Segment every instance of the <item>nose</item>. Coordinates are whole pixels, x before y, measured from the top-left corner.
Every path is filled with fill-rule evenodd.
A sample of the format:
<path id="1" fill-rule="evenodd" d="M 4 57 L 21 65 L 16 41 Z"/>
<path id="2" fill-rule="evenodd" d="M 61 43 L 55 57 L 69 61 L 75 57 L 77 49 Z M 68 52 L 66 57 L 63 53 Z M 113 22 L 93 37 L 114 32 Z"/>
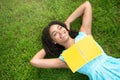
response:
<path id="1" fill-rule="evenodd" d="M 62 30 L 60 30 L 62 29 L 58 30 L 59 34 L 62 34 Z"/>

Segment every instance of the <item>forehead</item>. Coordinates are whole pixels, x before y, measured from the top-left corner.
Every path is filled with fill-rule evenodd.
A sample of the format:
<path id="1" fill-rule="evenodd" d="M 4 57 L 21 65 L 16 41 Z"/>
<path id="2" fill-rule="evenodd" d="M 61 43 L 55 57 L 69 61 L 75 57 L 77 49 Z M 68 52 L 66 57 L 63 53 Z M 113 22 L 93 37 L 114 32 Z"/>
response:
<path id="1" fill-rule="evenodd" d="M 57 24 L 52 25 L 50 27 L 50 31 L 49 29 L 50 33 L 55 30 L 56 30 L 58 26 L 61 26 Z"/>

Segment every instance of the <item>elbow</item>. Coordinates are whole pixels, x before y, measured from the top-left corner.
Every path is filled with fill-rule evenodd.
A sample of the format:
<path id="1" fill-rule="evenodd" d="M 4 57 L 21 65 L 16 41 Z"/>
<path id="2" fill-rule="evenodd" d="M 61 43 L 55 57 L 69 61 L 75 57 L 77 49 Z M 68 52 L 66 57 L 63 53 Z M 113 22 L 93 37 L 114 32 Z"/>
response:
<path id="1" fill-rule="evenodd" d="M 31 59 L 30 62 L 31 65 L 34 66 L 35 66 L 36 62 L 35 60 Z"/>
<path id="2" fill-rule="evenodd" d="M 88 1 L 85 2 L 87 7 L 91 7 L 91 3 Z"/>
<path id="3" fill-rule="evenodd" d="M 34 63 L 34 61 L 32 60 L 30 60 L 30 64 L 33 65 Z"/>
<path id="4" fill-rule="evenodd" d="M 84 11 L 88 10 L 92 10 L 92 7 L 90 2 L 88 1 L 87 0 L 84 4 Z"/>
<path id="5" fill-rule="evenodd" d="M 86 1 L 83 3 L 84 7 L 84 8 L 91 7 L 91 3 L 88 1 Z"/>
<path id="6" fill-rule="evenodd" d="M 86 4 L 90 4 L 90 2 L 88 1 L 86 1 Z"/>
<path id="7" fill-rule="evenodd" d="M 45 68 L 39 61 L 38 59 L 31 59 L 30 62 L 31 65 L 38 68 Z"/>

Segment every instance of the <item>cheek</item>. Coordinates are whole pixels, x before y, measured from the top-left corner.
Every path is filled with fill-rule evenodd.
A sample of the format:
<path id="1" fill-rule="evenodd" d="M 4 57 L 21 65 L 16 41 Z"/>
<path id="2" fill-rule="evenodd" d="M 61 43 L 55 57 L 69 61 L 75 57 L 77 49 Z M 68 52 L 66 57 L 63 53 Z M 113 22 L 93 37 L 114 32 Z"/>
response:
<path id="1" fill-rule="evenodd" d="M 53 39 L 52 37 L 53 41 L 58 42 L 59 42 L 59 36 L 57 34 Z"/>

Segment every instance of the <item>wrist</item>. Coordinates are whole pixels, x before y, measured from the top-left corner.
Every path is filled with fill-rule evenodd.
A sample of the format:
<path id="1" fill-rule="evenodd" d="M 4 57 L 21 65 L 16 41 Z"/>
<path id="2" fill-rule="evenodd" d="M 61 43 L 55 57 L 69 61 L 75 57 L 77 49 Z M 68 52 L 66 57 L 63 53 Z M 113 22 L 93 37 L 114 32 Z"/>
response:
<path id="1" fill-rule="evenodd" d="M 70 24 L 72 22 L 69 21 L 65 21 L 66 24 Z"/>

